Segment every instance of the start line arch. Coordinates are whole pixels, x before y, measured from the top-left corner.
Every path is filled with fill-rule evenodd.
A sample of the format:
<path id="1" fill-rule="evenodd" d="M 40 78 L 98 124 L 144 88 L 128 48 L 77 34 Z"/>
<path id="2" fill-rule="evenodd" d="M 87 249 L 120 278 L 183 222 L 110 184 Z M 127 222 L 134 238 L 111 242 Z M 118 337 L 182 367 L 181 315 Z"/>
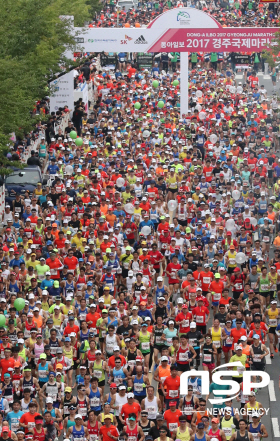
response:
<path id="1" fill-rule="evenodd" d="M 171 9 L 158 16 L 147 27 L 139 28 L 74 28 L 77 44 L 77 51 L 94 52 L 180 52 L 180 107 L 181 115 L 186 114 L 188 110 L 188 52 L 261 52 L 272 43 L 275 33 L 280 32 L 278 28 L 253 27 L 235 28 L 225 28 L 208 14 L 197 9 L 185 7 Z"/>

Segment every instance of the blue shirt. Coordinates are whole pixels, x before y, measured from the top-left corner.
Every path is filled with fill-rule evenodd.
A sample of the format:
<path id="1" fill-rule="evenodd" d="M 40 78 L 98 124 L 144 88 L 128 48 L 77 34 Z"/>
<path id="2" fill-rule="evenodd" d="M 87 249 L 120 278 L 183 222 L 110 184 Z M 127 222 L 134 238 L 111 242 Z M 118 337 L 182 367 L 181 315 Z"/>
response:
<path id="1" fill-rule="evenodd" d="M 59 168 L 55 163 L 54 165 L 50 164 L 47 169 L 47 170 L 49 173 L 49 174 L 53 175 L 57 173 L 58 171 L 59 173 Z"/>
<path id="2" fill-rule="evenodd" d="M 18 259 L 15 259 L 15 258 L 10 261 L 9 266 L 9 267 L 13 268 L 15 266 L 20 267 L 21 262 L 22 263 L 25 263 L 24 259 L 22 257 Z"/>
<path id="3" fill-rule="evenodd" d="M 143 310 L 145 311 L 139 310 L 138 312 L 138 316 L 144 319 L 145 317 L 149 317 L 152 321 L 153 319 L 151 313 L 149 310 Z"/>
<path id="4" fill-rule="evenodd" d="M 17 424 L 17 426 L 21 417 L 24 413 L 23 411 L 19 410 L 16 414 L 14 411 L 8 412 L 7 416 L 6 417 L 7 422 L 8 420 L 10 430 L 15 431 L 16 431 L 14 426 L 11 425 L 13 424 Z"/>

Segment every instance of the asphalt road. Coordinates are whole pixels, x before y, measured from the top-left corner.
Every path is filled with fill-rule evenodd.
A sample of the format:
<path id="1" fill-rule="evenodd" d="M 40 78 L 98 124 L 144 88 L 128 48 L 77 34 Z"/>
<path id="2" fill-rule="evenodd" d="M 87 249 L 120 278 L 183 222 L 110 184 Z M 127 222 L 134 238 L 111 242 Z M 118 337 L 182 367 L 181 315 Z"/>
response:
<path id="1" fill-rule="evenodd" d="M 259 83 L 260 85 L 264 85 L 264 87 L 267 91 L 267 96 L 270 97 L 271 97 L 273 92 L 273 88 L 272 84 L 271 77 L 269 74 L 265 74 L 261 72 L 260 71 L 257 75 L 259 79 Z M 245 83 L 244 75 L 242 72 L 238 72 L 235 77 L 238 84 L 238 82 L 240 82 Z M 276 84 L 276 91 L 279 96 L 280 90 L 280 83 L 279 80 Z"/>
<path id="2" fill-rule="evenodd" d="M 268 355 L 267 360 L 266 372 L 270 375 L 271 380 L 269 386 L 263 389 L 260 389 L 257 395 L 257 401 L 261 402 L 264 408 L 269 409 L 268 413 L 262 417 L 262 422 L 266 427 L 268 434 L 268 440 L 277 439 L 275 440 L 280 440 L 279 419 L 278 421 L 279 413 L 279 409 L 276 402 L 280 403 L 280 393 L 278 385 L 280 372 L 280 353 L 278 353 L 272 361 Z M 272 96 L 273 89 L 270 75 L 266 75 L 260 72 L 258 74 L 260 85 L 264 84 L 268 96 Z M 237 82 L 241 81 L 243 83 L 245 82 L 243 72 L 237 72 L 236 77 Z M 157 384 L 153 379 L 153 373 L 149 374 L 150 381 L 157 391 Z M 278 95 L 280 91 L 280 82 L 277 82 L 276 90 Z M 240 406 L 238 402 L 234 399 L 233 404 L 234 407 L 239 408 Z M 105 393 L 109 393 L 109 386 L 105 385 Z M 270 259 L 273 255 L 273 250 L 271 250 Z M 212 407 L 211 406 L 208 402 L 208 407 Z M 63 437 L 61 434 L 60 441 Z M 76 389 L 73 393 L 76 394 Z M 223 363 L 223 358 L 221 362 Z"/>

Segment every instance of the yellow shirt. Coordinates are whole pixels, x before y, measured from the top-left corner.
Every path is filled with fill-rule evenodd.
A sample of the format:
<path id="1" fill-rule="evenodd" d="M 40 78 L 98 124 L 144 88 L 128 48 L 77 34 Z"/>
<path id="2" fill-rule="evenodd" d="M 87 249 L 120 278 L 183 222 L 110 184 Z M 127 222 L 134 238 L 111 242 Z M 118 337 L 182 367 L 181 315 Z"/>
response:
<path id="1" fill-rule="evenodd" d="M 74 236 L 71 242 L 73 244 L 74 242 L 77 246 L 77 248 L 81 248 L 82 246 L 82 236 L 79 240 L 78 236 Z"/>
<path id="2" fill-rule="evenodd" d="M 36 260 L 34 262 L 30 260 L 26 261 L 26 267 L 27 269 L 30 265 L 31 266 L 35 269 L 36 266 L 40 264 L 40 261 Z"/>
<path id="3" fill-rule="evenodd" d="M 122 198 L 124 202 L 125 204 L 126 202 L 126 200 L 130 198 L 131 198 L 131 194 L 129 193 L 123 192 L 122 194 Z"/>

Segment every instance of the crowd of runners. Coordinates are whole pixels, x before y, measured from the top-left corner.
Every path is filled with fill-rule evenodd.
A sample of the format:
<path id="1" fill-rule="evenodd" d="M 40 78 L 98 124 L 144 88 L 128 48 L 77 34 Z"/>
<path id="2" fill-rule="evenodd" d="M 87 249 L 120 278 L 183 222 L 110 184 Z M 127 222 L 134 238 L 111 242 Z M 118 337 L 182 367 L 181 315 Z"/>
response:
<path id="1" fill-rule="evenodd" d="M 247 370 L 265 371 L 267 357 L 279 368 L 278 354 L 280 282 L 280 160 L 278 156 L 280 129 L 277 94 L 269 95 L 256 73 L 264 68 L 261 54 L 252 54 L 251 65 L 241 83 L 235 79 L 234 53 L 190 54 L 189 112 L 180 117 L 180 54 L 155 54 L 151 69 L 138 70 L 133 54 L 119 53 L 114 71 L 97 67 L 89 62 L 80 67 L 78 81 L 93 80 L 96 98 L 87 114 L 82 100 L 77 103 L 65 131 L 53 129 L 56 118 L 72 109 L 60 109 L 56 115 L 48 113 L 48 98 L 36 105 L 47 117 L 46 125 L 38 125 L 36 130 L 42 134 L 37 152 L 32 152 L 30 164 L 41 165 L 49 176 L 48 186 L 38 183 L 34 192 L 18 193 L 6 203 L 0 245 L 0 417 L 1 441 L 13 440 L 130 441 L 255 441 L 269 436 L 262 419 L 266 409 L 257 398 L 257 386 L 247 396 L 243 392 L 243 372 Z M 215 4 L 205 4 L 206 9 L 228 26 L 247 26 L 249 21 L 268 26 L 277 24 L 273 10 L 251 2 L 237 3 L 218 11 Z M 241 389 L 234 403 L 229 394 L 225 403 L 209 405 L 209 396 L 218 398 L 231 387 L 212 383 L 212 372 L 220 364 L 239 361 L 233 377 Z M 149 3 L 138 11 L 120 12 L 119 23 L 144 24 L 167 7 L 168 2 L 157 7 Z M 91 25 L 109 26 L 117 19 L 115 8 L 110 3 Z M 202 395 L 200 370 L 209 371 L 210 389 L 208 396 Z M 192 375 L 188 381 L 187 395 L 180 394 L 180 375 L 192 369 Z M 14 156 L 23 157 L 25 142 L 15 142 Z M 276 71 L 272 71 L 274 81 L 277 88 Z"/>

